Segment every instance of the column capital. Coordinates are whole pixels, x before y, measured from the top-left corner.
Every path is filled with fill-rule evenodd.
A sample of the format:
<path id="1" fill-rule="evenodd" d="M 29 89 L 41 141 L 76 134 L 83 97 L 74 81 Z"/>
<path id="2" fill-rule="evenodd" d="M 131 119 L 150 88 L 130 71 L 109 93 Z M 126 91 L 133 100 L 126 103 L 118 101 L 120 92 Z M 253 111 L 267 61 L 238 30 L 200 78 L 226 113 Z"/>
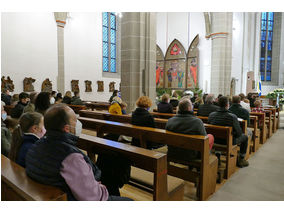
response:
<path id="1" fill-rule="evenodd" d="M 60 27 L 64 28 L 64 26 L 65 26 L 68 13 L 69 12 L 54 12 L 54 16 L 58 27 Z"/>

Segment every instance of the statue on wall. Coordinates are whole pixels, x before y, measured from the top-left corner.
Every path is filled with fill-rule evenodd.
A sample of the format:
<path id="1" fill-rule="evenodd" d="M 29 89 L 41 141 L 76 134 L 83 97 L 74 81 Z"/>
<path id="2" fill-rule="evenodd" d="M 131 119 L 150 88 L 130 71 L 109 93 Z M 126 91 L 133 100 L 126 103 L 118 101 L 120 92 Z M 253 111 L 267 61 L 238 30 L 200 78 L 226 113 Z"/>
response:
<path id="1" fill-rule="evenodd" d="M 14 86 L 13 82 L 8 75 L 7 80 L 6 80 L 4 75 L 1 79 L 1 89 L 4 90 L 2 89 L 7 89 L 11 92 L 15 91 L 14 90 Z"/>
<path id="2" fill-rule="evenodd" d="M 72 80 L 71 83 L 71 88 L 72 92 L 79 92 L 79 87 L 78 83 L 79 85 L 79 80 Z"/>
<path id="3" fill-rule="evenodd" d="M 98 87 L 97 93 L 98 92 L 103 92 L 104 90 L 104 82 L 102 81 L 97 81 Z"/>
<path id="4" fill-rule="evenodd" d="M 92 92 L 92 86 L 91 88 L 92 82 L 93 81 L 90 81 L 86 80 L 85 83 L 85 92 Z"/>
<path id="5" fill-rule="evenodd" d="M 42 84 L 41 91 L 44 92 L 50 92 L 51 94 L 52 90 L 52 84 L 50 80 L 48 79 L 50 78 L 46 78 L 43 82 Z"/>
<path id="6" fill-rule="evenodd" d="M 109 92 L 113 92 L 115 89 L 115 83 L 117 82 L 110 82 L 109 85 Z"/>
<path id="7" fill-rule="evenodd" d="M 236 79 L 234 78 L 232 78 L 230 88 L 230 97 L 234 96 L 235 94 L 236 83 Z"/>
<path id="8" fill-rule="evenodd" d="M 34 86 L 32 85 L 36 80 L 30 77 L 31 78 L 28 78 L 26 77 L 23 82 L 24 88 L 24 92 L 33 92 L 34 90 Z"/>

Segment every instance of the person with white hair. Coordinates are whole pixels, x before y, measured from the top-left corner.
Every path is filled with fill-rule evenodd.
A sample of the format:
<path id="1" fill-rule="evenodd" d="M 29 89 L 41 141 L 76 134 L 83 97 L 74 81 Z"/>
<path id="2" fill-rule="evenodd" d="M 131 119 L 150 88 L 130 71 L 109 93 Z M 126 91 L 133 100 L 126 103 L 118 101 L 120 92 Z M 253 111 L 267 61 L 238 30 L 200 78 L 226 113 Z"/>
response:
<path id="1" fill-rule="evenodd" d="M 193 108 L 192 103 L 189 97 L 185 95 L 180 101 L 178 107 L 178 114 L 175 116 L 169 119 L 166 125 L 166 130 L 178 133 L 193 135 L 200 135 L 207 136 L 207 134 L 203 123 L 201 119 L 197 118 L 193 113 Z M 184 161 L 188 161 L 196 159 L 200 159 L 200 153 L 196 151 L 190 150 L 185 150 L 180 148 L 169 146 L 168 147 L 168 156 L 175 159 Z M 213 135 L 209 134 L 208 133 L 209 141 L 209 145 L 210 151 L 212 148 L 214 143 L 214 139 Z"/>
<path id="2" fill-rule="evenodd" d="M 208 117 L 211 112 L 214 112 L 218 110 L 219 108 L 219 106 L 214 105 L 214 95 L 212 94 L 208 94 L 205 99 L 205 103 L 201 105 L 199 105 L 197 113 L 198 116 L 204 116 Z"/>

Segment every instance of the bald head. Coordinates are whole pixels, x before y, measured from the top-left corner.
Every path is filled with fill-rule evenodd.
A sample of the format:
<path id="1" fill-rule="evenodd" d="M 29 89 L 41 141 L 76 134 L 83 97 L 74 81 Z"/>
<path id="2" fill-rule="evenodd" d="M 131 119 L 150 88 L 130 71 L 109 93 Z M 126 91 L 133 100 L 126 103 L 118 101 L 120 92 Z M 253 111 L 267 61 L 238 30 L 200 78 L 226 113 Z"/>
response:
<path id="1" fill-rule="evenodd" d="M 47 131 L 51 130 L 65 132 L 69 132 L 74 133 L 71 131 L 67 131 L 63 129 L 67 126 L 65 125 L 71 126 L 75 126 L 76 124 L 76 116 L 73 110 L 65 104 L 57 104 L 55 105 L 54 105 L 47 110 L 44 116 L 44 124 Z"/>
<path id="2" fill-rule="evenodd" d="M 179 112 L 184 113 L 182 112 L 192 111 L 192 103 L 189 97 L 187 96 L 183 97 L 179 102 L 178 109 Z"/>

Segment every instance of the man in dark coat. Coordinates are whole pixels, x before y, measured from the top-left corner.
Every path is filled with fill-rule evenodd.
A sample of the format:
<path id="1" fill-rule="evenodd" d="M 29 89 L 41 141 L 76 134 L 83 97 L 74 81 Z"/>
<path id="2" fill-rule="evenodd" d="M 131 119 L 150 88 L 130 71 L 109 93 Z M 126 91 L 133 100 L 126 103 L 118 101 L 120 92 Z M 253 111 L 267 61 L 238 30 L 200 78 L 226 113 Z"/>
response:
<path id="1" fill-rule="evenodd" d="M 164 94 L 162 97 L 162 102 L 159 103 L 157 107 L 158 107 L 158 112 L 161 113 L 173 113 L 173 107 L 169 102 L 169 96 L 168 94 Z"/>
<path id="2" fill-rule="evenodd" d="M 214 95 L 212 94 L 208 94 L 210 95 L 207 95 L 205 99 L 205 103 L 201 105 L 199 105 L 197 113 L 198 116 L 204 116 L 208 117 L 211 112 L 214 112 L 218 110 L 219 108 L 219 106 L 213 104 L 214 102 Z"/>
<path id="3" fill-rule="evenodd" d="M 250 113 L 240 105 L 241 97 L 239 96 L 233 96 L 231 108 L 230 106 L 229 111 L 236 115 L 239 119 L 240 118 L 244 120 L 247 120 L 247 125 L 249 125 L 250 119 Z"/>
<path id="4" fill-rule="evenodd" d="M 232 126 L 233 128 L 233 145 L 237 145 L 236 144 L 240 146 L 240 152 L 238 156 L 237 165 L 240 167 L 245 167 L 249 165 L 248 161 L 247 161 L 243 158 L 245 157 L 248 144 L 248 137 L 244 134 L 242 132 L 237 116 L 229 111 L 228 112 L 229 105 L 229 101 L 227 97 L 223 96 L 218 99 L 218 104 L 219 102 L 220 109 L 215 112 L 213 112 L 209 115 L 208 120 L 209 123 L 214 125 L 227 126 Z M 224 144 L 227 142 L 218 139 L 214 143 Z"/>
<path id="5" fill-rule="evenodd" d="M 7 105 L 11 105 L 11 97 L 9 89 L 4 89 L 1 95 L 1 100 Z"/>
<path id="6" fill-rule="evenodd" d="M 27 93 L 23 92 L 21 93 L 20 93 L 19 97 L 19 101 L 15 107 L 11 110 L 11 117 L 14 118 L 19 118 L 23 112 L 24 109 L 27 105 L 29 101 L 30 101 L 29 96 Z"/>

